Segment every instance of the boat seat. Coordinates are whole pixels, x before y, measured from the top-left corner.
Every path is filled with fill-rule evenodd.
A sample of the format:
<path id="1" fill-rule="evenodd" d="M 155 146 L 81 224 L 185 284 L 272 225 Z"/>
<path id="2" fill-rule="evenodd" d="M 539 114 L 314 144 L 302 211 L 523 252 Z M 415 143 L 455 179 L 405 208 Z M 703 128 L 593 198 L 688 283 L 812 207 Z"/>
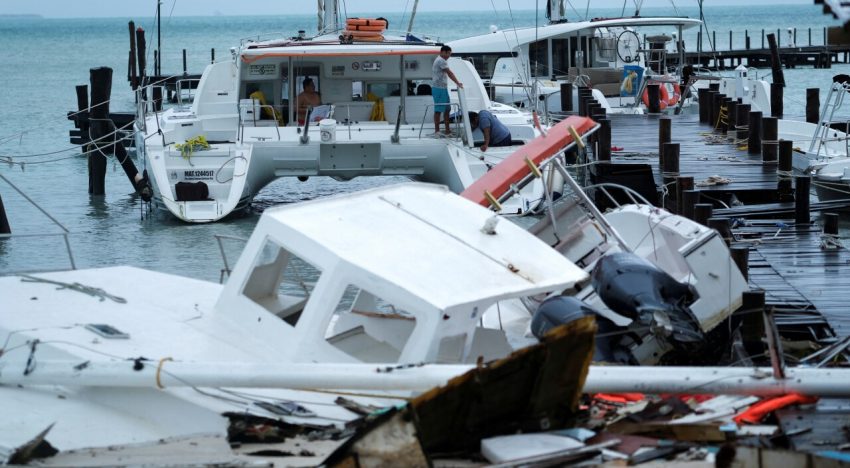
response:
<path id="1" fill-rule="evenodd" d="M 374 102 L 366 101 L 349 101 L 345 102 L 334 102 L 334 117 L 337 121 L 342 122 L 346 121 L 347 119 L 352 122 L 364 122 L 370 120 L 371 113 L 374 106 Z"/>
<path id="2" fill-rule="evenodd" d="M 264 118 L 261 106 L 259 101 L 254 99 L 241 99 L 239 102 L 239 108 L 241 120 L 244 126 L 267 127 L 272 127 L 278 125 L 277 121 L 268 118 Z"/>
<path id="3" fill-rule="evenodd" d="M 433 112 L 433 106 L 434 102 L 432 96 L 411 96 L 405 97 L 405 114 L 407 123 L 414 123 L 419 124 L 422 120 L 424 115 L 426 123 L 431 122 L 431 115 Z M 386 120 L 391 124 L 395 124 L 398 116 L 398 111 L 401 101 L 401 96 L 389 96 L 384 98 L 384 104 Z"/>
<path id="4" fill-rule="evenodd" d="M 573 79 L 580 74 L 585 75 L 589 78 L 591 86 L 601 92 L 606 96 L 620 96 L 620 86 L 623 79 L 623 70 L 619 68 L 600 67 L 590 68 L 583 68 L 579 69 L 575 67 L 570 67 L 568 73 L 568 78 Z"/>

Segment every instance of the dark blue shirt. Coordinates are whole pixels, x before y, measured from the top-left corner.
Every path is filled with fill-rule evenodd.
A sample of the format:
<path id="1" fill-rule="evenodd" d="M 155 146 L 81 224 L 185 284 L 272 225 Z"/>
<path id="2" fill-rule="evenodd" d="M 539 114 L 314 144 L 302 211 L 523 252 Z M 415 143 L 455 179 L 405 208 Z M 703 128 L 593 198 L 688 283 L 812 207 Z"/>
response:
<path id="1" fill-rule="evenodd" d="M 479 111 L 479 127 L 482 131 L 487 128 L 490 128 L 490 140 L 489 144 L 492 145 L 498 144 L 510 139 L 510 132 L 507 127 L 498 120 L 491 112 L 485 110 Z"/>

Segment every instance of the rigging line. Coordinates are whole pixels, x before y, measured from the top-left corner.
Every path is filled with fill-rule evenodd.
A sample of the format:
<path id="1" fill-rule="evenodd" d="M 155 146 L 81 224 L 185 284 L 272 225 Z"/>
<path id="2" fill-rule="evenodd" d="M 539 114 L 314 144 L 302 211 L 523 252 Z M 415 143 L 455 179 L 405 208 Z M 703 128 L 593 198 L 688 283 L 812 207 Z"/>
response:
<path id="1" fill-rule="evenodd" d="M 0 145 L 4 144 L 9 140 L 20 137 L 29 133 L 43 130 L 46 128 L 53 128 L 54 124 L 49 126 L 45 125 L 34 127 L 22 130 L 16 133 L 4 136 L 0 136 Z M 109 103 L 113 101 L 113 99 L 111 99 L 97 104 L 88 106 L 87 108 L 69 113 L 62 117 L 62 125 L 68 116 L 69 117 L 75 116 L 90 111 L 95 108 Z M 170 75 L 148 85 L 153 86 L 183 75 Z M 60 126 L 59 122 L 54 126 Z"/>
<path id="2" fill-rule="evenodd" d="M 512 27 L 516 42 L 516 47 L 519 48 L 520 42 L 518 36 L 516 24 L 512 11 L 510 0 L 507 0 L 507 4 L 511 21 Z M 522 65 L 522 71 L 525 75 L 525 81 L 527 86 L 531 81 L 530 70 L 530 63 L 528 68 L 521 58 L 520 59 L 520 65 Z M 530 104 L 533 102 L 528 86 L 522 88 Z M 508 41 L 507 36 L 508 35 L 503 33 L 507 44 Z M 508 42 L 509 51 L 513 50 Z M 521 53 L 517 53 L 517 57 L 520 57 Z"/>
<path id="3" fill-rule="evenodd" d="M 581 16 L 577 9 L 576 8 L 572 3 L 571 0 L 566 0 L 568 5 L 571 7 L 575 14 L 577 18 L 580 18 Z"/>
<path id="4" fill-rule="evenodd" d="M 14 155 L 4 154 L 0 156 L 14 158 L 27 158 L 32 157 L 47 156 L 61 153 L 75 150 L 79 149 L 81 145 L 76 145 L 71 147 L 59 150 L 49 152 L 33 154 L 23 155 Z M 116 134 L 120 131 L 125 130 L 133 124 L 133 122 L 131 122 L 119 128 L 117 128 L 111 132 L 102 136 L 95 140 L 91 140 L 91 141 L 87 143 L 95 143 L 105 139 Z"/>
<path id="5" fill-rule="evenodd" d="M 402 14 L 400 22 L 400 24 L 404 25 L 404 22 L 407 10 L 409 3 L 410 0 L 406 0 L 404 8 Z"/>

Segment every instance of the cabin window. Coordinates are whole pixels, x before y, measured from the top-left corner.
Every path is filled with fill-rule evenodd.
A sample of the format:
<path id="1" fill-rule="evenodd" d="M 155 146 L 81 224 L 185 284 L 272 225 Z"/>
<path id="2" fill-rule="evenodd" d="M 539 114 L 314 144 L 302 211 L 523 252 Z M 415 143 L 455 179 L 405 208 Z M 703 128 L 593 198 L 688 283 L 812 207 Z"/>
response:
<path id="1" fill-rule="evenodd" d="M 311 295 L 320 274 L 319 269 L 285 249 L 271 239 L 267 239 L 263 248 L 256 261 L 243 290 L 243 294 L 250 299 L 294 327 Z"/>
<path id="2" fill-rule="evenodd" d="M 570 39 L 552 39 L 552 45 L 553 51 L 552 55 L 553 61 L 553 73 L 557 76 L 565 76 L 569 74 L 569 70 L 570 64 L 569 60 L 570 54 Z"/>
<path id="3" fill-rule="evenodd" d="M 396 82 L 388 83 L 369 83 L 367 87 L 367 95 L 369 93 L 373 94 L 379 98 L 384 98 L 390 96 L 396 96 L 400 94 L 400 84 Z"/>
<path id="4" fill-rule="evenodd" d="M 533 77 L 544 77 L 548 76 L 548 43 L 546 39 L 529 44 L 529 58 Z"/>
<path id="5" fill-rule="evenodd" d="M 463 59 L 471 61 L 479 75 L 483 79 L 488 79 L 493 76 L 498 59 L 505 57 L 510 57 L 515 56 L 515 54 L 509 53 L 493 53 L 489 54 L 463 54 Z"/>
<path id="6" fill-rule="evenodd" d="M 327 342 L 347 354 L 363 362 L 397 362 L 416 325 L 415 317 L 403 309 L 356 285 L 348 285 L 345 290 L 336 308 L 334 316 L 330 323 L 325 335 Z"/>

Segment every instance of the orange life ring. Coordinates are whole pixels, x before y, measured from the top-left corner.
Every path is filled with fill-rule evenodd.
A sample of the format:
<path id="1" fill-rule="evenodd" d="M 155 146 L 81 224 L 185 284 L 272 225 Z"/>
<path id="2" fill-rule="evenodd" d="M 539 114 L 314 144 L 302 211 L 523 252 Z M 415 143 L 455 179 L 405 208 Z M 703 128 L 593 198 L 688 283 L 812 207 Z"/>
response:
<path id="1" fill-rule="evenodd" d="M 673 106 L 674 105 L 678 104 L 681 97 L 681 91 L 680 86 L 677 82 L 672 84 L 673 91 L 673 95 L 669 97 L 667 101 L 669 105 Z"/>
<path id="2" fill-rule="evenodd" d="M 346 26 L 380 26 L 386 29 L 387 25 L 387 21 L 385 19 L 367 18 L 346 18 Z"/>

